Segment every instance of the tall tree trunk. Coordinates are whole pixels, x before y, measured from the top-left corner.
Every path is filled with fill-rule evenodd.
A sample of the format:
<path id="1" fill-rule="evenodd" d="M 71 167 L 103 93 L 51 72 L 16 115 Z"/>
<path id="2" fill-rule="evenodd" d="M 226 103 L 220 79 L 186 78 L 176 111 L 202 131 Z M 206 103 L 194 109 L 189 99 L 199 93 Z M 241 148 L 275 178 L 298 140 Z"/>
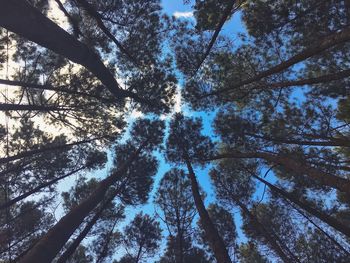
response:
<path id="1" fill-rule="evenodd" d="M 135 160 L 142 150 L 146 143 L 139 147 L 137 151 L 131 155 L 127 162 L 122 165 L 118 170 L 100 182 L 94 192 L 86 199 L 64 216 L 55 226 L 51 228 L 29 252 L 24 256 L 20 262 L 23 263 L 51 262 L 70 237 L 79 226 L 87 215 L 104 199 L 107 191 L 127 170 L 129 167 Z"/>
<path id="2" fill-rule="evenodd" d="M 237 204 L 242 210 L 245 215 L 257 226 L 256 230 L 265 238 L 273 251 L 281 258 L 283 262 L 287 263 L 291 263 L 293 262 L 285 253 L 281 247 L 277 242 L 275 235 L 271 235 L 270 231 L 268 231 L 264 225 L 260 223 L 260 222 L 256 216 L 250 212 L 248 208 L 241 202 L 235 198 L 235 200 Z"/>
<path id="3" fill-rule="evenodd" d="M 72 61 L 83 66 L 93 73 L 108 89 L 117 99 L 128 97 L 133 99 L 138 102 L 150 104 L 150 102 L 141 98 L 135 93 L 121 89 L 112 73 L 107 68 L 100 59 L 98 55 L 87 46 L 76 39 L 45 16 L 38 10 L 26 1 L 20 0 L 0 0 L 0 26 L 5 28 L 56 53 L 63 56 Z"/>
<path id="4" fill-rule="evenodd" d="M 337 189 L 342 192 L 350 194 L 350 181 L 344 178 L 337 176 L 332 175 L 317 169 L 300 160 L 295 160 L 290 156 L 285 156 L 272 154 L 264 152 L 250 152 L 246 153 L 238 152 L 232 152 L 228 153 L 220 154 L 211 158 L 207 159 L 207 161 L 217 160 L 221 159 L 230 158 L 258 158 L 266 160 L 266 161 L 281 165 L 287 169 L 296 173 L 302 175 L 304 174 L 317 181 L 323 185 L 331 187 Z"/>
<path id="5" fill-rule="evenodd" d="M 278 194 L 284 198 L 297 205 L 310 214 L 316 217 L 322 221 L 345 235 L 345 236 L 350 237 L 350 227 L 347 226 L 343 224 L 334 218 L 330 216 L 319 210 L 312 207 L 308 204 L 304 202 L 299 200 L 296 196 L 281 189 L 268 182 L 262 178 L 259 177 L 252 173 L 251 174 L 252 176 L 269 187 L 272 191 Z"/>
<path id="6" fill-rule="evenodd" d="M 213 251 L 215 257 L 218 263 L 232 263 L 225 245 L 217 230 L 208 213 L 205 207 L 202 199 L 200 195 L 199 188 L 194 171 L 193 170 L 188 154 L 185 151 L 183 157 L 186 163 L 188 170 L 188 176 L 191 182 L 192 192 L 195 204 L 199 214 L 203 228 L 205 232 L 205 235 Z"/>
<path id="7" fill-rule="evenodd" d="M 205 95 L 204 97 L 214 95 L 220 94 L 224 92 L 230 91 L 252 83 L 259 81 L 264 78 L 281 72 L 296 64 L 309 58 L 328 49 L 340 44 L 344 43 L 350 40 L 350 26 L 346 26 L 342 31 L 333 33 L 327 36 L 306 48 L 304 50 L 279 64 L 259 73 L 252 77 L 242 81 L 225 89 L 218 90 Z M 344 73 L 348 75 L 348 72 Z"/>
<path id="8" fill-rule="evenodd" d="M 86 225 L 83 230 L 79 233 L 78 237 L 74 239 L 74 240 L 60 257 L 57 261 L 57 263 L 64 263 L 68 261 L 80 244 L 90 231 L 99 219 L 106 208 L 115 197 L 117 193 L 115 194 L 114 194 L 103 203 L 102 205 L 92 218 Z"/>
<path id="9" fill-rule="evenodd" d="M 0 210 L 2 210 L 11 206 L 20 201 L 33 194 L 38 192 L 44 188 L 45 188 L 54 184 L 57 182 L 82 170 L 87 167 L 83 166 L 85 167 L 81 167 L 62 176 L 56 178 L 50 181 L 44 183 L 21 195 L 10 200 L 2 204 L 0 204 Z"/>

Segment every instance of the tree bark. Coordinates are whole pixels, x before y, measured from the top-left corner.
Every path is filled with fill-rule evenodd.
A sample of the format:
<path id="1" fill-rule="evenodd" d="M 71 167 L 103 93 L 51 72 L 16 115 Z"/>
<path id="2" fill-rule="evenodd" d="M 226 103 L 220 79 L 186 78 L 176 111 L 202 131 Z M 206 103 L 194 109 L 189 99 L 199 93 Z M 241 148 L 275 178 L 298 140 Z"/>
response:
<path id="1" fill-rule="evenodd" d="M 322 171 L 310 166 L 306 163 L 302 161 L 295 161 L 292 157 L 288 156 L 288 157 L 285 156 L 262 152 L 250 152 L 246 153 L 238 152 L 229 152 L 231 153 L 226 153 L 215 156 L 205 160 L 210 161 L 228 158 L 254 158 L 263 159 L 270 162 L 284 166 L 287 169 L 301 175 L 304 174 L 324 185 L 337 189 L 342 192 L 350 194 L 350 181 L 344 178 L 337 176 L 332 175 Z"/>
<path id="2" fill-rule="evenodd" d="M 330 216 L 319 210 L 312 207 L 308 204 L 304 202 L 299 200 L 296 196 L 281 189 L 268 182 L 262 178 L 259 177 L 252 173 L 251 174 L 252 176 L 269 187 L 272 191 L 278 194 L 289 201 L 297 205 L 310 214 L 316 217 L 322 221 L 345 235 L 345 236 L 350 237 L 350 227 L 347 226 L 343 224 L 334 218 Z"/>
<path id="3" fill-rule="evenodd" d="M 200 195 L 198 183 L 187 153 L 184 153 L 184 159 L 186 163 L 188 170 L 188 176 L 191 182 L 191 185 L 194 201 L 200 217 L 203 228 L 205 232 L 205 235 L 213 251 L 215 257 L 218 263 L 230 263 L 232 262 L 229 256 L 228 252 L 224 243 L 218 232 L 209 215 L 205 207 L 202 199 Z"/>
<path id="4" fill-rule="evenodd" d="M 135 160 L 142 150 L 145 144 L 141 145 L 137 151 L 131 155 L 127 162 L 122 165 L 118 170 L 99 183 L 95 191 L 85 200 L 73 209 L 67 214 L 39 240 L 39 242 L 22 258 L 21 263 L 51 262 L 57 254 L 62 248 L 69 238 L 79 226 L 87 215 L 104 199 L 107 191 L 127 170 L 131 163 Z"/>
<path id="5" fill-rule="evenodd" d="M 76 39 L 45 16 L 38 10 L 31 5 L 27 1 L 19 0 L 0 0 L 0 26 L 5 28 L 56 53 L 63 56 L 72 61 L 83 66 L 93 73 L 107 88 L 117 99 L 128 97 L 140 103 L 150 104 L 150 102 L 141 98 L 135 93 L 121 89 L 114 76 L 110 71 L 103 63 L 95 52 L 89 49 L 89 47 Z"/>
<path id="6" fill-rule="evenodd" d="M 76 169 L 73 171 L 64 175 L 54 179 L 48 182 L 44 183 L 37 187 L 25 193 L 6 202 L 2 204 L 0 204 L 0 210 L 6 209 L 7 208 L 22 200 L 31 195 L 35 193 L 36 193 L 42 189 L 52 185 L 57 182 L 80 171 L 84 169 L 86 167 L 81 167 L 77 169 Z"/>

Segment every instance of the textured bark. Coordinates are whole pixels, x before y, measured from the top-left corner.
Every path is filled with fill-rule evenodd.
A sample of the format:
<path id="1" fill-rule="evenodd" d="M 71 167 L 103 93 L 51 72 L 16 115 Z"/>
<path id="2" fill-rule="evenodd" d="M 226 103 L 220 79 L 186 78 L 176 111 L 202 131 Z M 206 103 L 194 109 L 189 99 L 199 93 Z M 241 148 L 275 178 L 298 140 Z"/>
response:
<path id="1" fill-rule="evenodd" d="M 348 237 L 350 237 L 350 227 L 347 226 L 343 224 L 331 216 L 330 216 L 319 210 L 312 207 L 308 204 L 300 200 L 295 196 L 294 195 L 283 190 L 277 187 L 263 179 L 253 174 L 252 175 L 252 176 L 269 187 L 272 191 L 278 194 L 284 198 L 297 205 L 304 210 L 310 214 L 316 217 L 325 223 L 342 233 Z"/>
<path id="2" fill-rule="evenodd" d="M 225 92 L 230 91 L 255 82 L 259 81 L 264 78 L 281 72 L 296 64 L 309 58 L 328 49 L 340 44 L 344 43 L 350 40 L 350 26 L 348 26 L 341 31 L 334 33 L 325 37 L 316 43 L 304 49 L 304 50 L 283 62 L 269 69 L 256 74 L 255 76 L 251 77 L 227 88 L 212 92 L 203 96 L 204 97 L 220 94 Z M 321 82 L 325 82 L 343 78 L 349 76 L 348 69 L 339 73 L 312 79 L 299 81 L 299 83 L 295 83 L 293 84 L 288 82 L 280 83 L 281 87 L 294 86 L 294 84 L 301 85 L 311 84 L 315 84 Z M 276 86 L 272 88 L 278 88 Z"/>
<path id="3" fill-rule="evenodd" d="M 80 171 L 84 169 L 86 167 L 80 167 L 82 168 L 75 169 L 75 170 L 60 177 L 54 179 L 48 182 L 44 183 L 37 187 L 25 193 L 6 202 L 2 204 L 0 204 L 0 210 L 2 210 L 9 207 L 22 200 L 29 196 L 38 192 L 43 189 L 52 185 L 59 181 Z"/>
<path id="4" fill-rule="evenodd" d="M 41 238 L 37 244 L 19 261 L 22 263 L 51 262 L 70 237 L 83 221 L 86 216 L 104 199 L 107 191 L 127 170 L 130 165 L 140 153 L 144 145 L 143 145 L 130 157 L 126 163 L 121 166 L 118 170 L 100 182 L 94 192 L 89 197 L 74 208 L 67 214 Z"/>
<path id="5" fill-rule="evenodd" d="M 0 0 L 0 26 L 5 28 L 56 53 L 63 56 L 72 61 L 83 66 L 93 73 L 108 89 L 115 97 L 120 98 L 128 97 L 133 99 L 138 102 L 149 104 L 149 101 L 142 99 L 134 93 L 121 89 L 119 85 L 111 72 L 103 63 L 97 54 L 91 50 L 84 44 L 76 39 L 41 13 L 26 1 L 20 0 Z"/>
<path id="6" fill-rule="evenodd" d="M 350 181 L 344 178 L 338 176 L 332 175 L 315 168 L 300 160 L 295 160 L 290 156 L 285 156 L 268 153 L 262 152 L 250 152 L 246 153 L 238 152 L 229 152 L 231 153 L 220 154 L 211 158 L 207 159 L 207 161 L 211 161 L 216 160 L 228 158 L 254 158 L 263 159 L 269 162 L 281 165 L 287 169 L 296 173 L 302 175 L 304 174 L 317 181 L 321 184 L 327 186 L 337 189 L 342 192 L 350 194 Z"/>
<path id="7" fill-rule="evenodd" d="M 200 217 L 203 228 L 205 232 L 205 235 L 213 251 L 215 257 L 218 263 L 232 263 L 225 245 L 217 230 L 210 217 L 205 207 L 202 199 L 200 195 L 199 188 L 192 166 L 188 156 L 185 152 L 184 159 L 186 163 L 188 170 L 188 176 L 191 182 L 191 185 L 194 201 Z"/>

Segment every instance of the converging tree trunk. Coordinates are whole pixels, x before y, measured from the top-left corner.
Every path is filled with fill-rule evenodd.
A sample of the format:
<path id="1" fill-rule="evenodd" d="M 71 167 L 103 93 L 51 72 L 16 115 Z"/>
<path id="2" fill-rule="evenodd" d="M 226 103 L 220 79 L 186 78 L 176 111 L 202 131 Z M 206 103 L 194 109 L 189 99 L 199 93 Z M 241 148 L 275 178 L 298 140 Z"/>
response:
<path id="1" fill-rule="evenodd" d="M 205 235 L 213 251 L 215 257 L 218 263 L 232 263 L 225 245 L 217 230 L 210 217 L 205 207 L 202 199 L 200 195 L 198 183 L 187 153 L 184 153 L 184 159 L 186 163 L 188 170 L 188 175 L 191 182 L 191 185 L 194 201 L 200 217 L 203 228 L 205 232 Z"/>
<path id="2" fill-rule="evenodd" d="M 70 237 L 79 226 L 87 215 L 104 199 L 107 191 L 127 170 L 130 165 L 135 160 L 142 150 L 145 145 L 144 143 L 137 151 L 133 153 L 126 163 L 125 163 L 115 172 L 100 182 L 95 190 L 89 197 L 74 208 L 67 214 L 39 240 L 39 242 L 22 258 L 20 262 L 23 263 L 51 262 Z"/>

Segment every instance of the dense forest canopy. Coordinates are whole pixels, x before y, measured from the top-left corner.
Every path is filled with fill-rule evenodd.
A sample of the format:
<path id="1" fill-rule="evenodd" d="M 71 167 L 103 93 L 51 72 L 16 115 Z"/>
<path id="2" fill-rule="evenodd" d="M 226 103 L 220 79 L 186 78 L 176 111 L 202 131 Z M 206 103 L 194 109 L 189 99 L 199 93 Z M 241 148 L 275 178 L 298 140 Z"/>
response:
<path id="1" fill-rule="evenodd" d="M 350 259 L 350 0 L 107 0 L 0 0 L 0 262 L 43 263 L 47 262 L 182 263 L 278 263 L 348 263 Z"/>

